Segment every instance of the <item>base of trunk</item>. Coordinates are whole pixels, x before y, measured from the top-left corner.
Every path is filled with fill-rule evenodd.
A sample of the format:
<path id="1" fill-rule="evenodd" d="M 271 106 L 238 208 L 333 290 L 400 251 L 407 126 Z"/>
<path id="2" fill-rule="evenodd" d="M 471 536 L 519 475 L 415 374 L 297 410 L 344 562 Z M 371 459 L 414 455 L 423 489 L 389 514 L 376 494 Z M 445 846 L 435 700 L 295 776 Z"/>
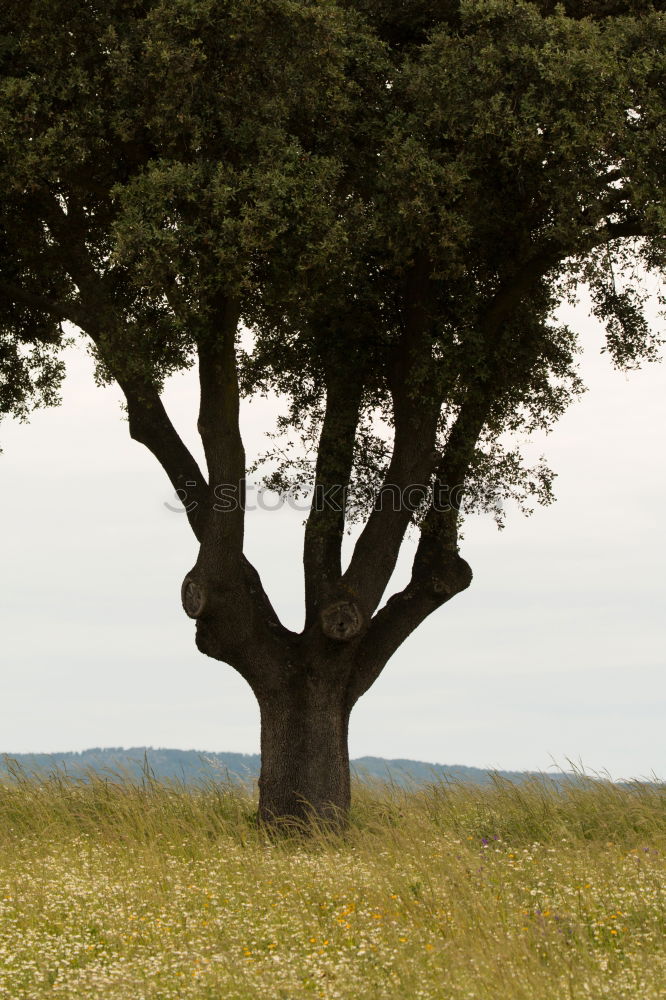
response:
<path id="1" fill-rule="evenodd" d="M 261 702 L 261 772 L 259 782 L 259 815 L 262 822 L 273 825 L 291 821 L 324 823 L 328 827 L 341 828 L 347 823 L 350 801 L 350 772 L 347 742 L 349 713 L 345 706 L 342 693 L 310 688 L 306 685 L 299 691 L 275 695 Z"/>

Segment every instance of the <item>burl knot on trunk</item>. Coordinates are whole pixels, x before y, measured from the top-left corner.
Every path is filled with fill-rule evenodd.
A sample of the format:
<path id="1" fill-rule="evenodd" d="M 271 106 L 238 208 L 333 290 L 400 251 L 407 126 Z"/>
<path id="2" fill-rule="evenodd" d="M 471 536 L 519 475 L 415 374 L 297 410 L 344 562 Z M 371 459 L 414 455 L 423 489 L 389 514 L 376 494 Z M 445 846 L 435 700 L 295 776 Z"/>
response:
<path id="1" fill-rule="evenodd" d="M 320 614 L 320 622 L 322 631 L 326 637 L 339 641 L 348 641 L 358 636 L 363 629 L 364 621 L 360 608 L 354 601 L 341 600 L 325 607 Z"/>
<path id="2" fill-rule="evenodd" d="M 205 609 L 206 601 L 206 593 L 204 588 L 191 577 L 186 576 L 181 587 L 181 598 L 183 607 L 187 615 L 191 618 L 196 619 L 200 617 Z"/>

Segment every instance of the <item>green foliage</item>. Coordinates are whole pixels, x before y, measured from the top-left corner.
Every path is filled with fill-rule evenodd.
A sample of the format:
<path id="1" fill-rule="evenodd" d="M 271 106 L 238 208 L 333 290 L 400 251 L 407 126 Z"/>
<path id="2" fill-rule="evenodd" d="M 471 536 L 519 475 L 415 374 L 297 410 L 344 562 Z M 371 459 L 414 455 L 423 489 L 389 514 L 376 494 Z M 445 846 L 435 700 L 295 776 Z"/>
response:
<path id="1" fill-rule="evenodd" d="M 365 426 L 381 415 L 388 434 L 359 437 L 354 474 L 359 485 L 380 479 L 389 459 L 392 367 L 415 301 L 414 274 L 423 273 L 420 297 L 431 346 L 409 390 L 442 406 L 442 445 L 464 401 L 473 396 L 484 421 L 469 504 L 505 493 L 549 497 L 525 475 L 505 435 L 551 425 L 582 388 L 576 374 L 576 336 L 553 325 L 552 315 L 567 287 L 588 280 L 615 364 L 631 366 L 653 358 L 658 340 L 645 321 L 640 293 L 621 279 L 635 266 L 664 273 L 663 173 L 666 19 L 658 3 L 527 0 L 414 0 L 396 5 L 373 0 L 108 0 L 94 5 L 65 0 L 30 2 L 2 10 L 0 57 L 0 245 L 1 411 L 25 411 L 32 401 L 53 402 L 59 371 L 52 354 L 64 318 L 94 334 L 101 378 L 140 374 L 159 388 L 168 374 L 192 363 L 197 338 L 214 333 L 220 301 L 234 300 L 253 335 L 253 350 L 240 356 L 244 392 L 278 391 L 291 403 L 286 428 L 316 435 L 330 374 L 362 383 Z"/>
<path id="2" fill-rule="evenodd" d="M 0 331 L 0 415 L 10 414 L 16 418 L 26 420 L 32 409 L 41 405 L 56 405 L 59 401 L 58 389 L 64 376 L 64 366 L 57 356 L 55 345 L 41 342 L 34 332 L 29 338 L 20 338 Z"/>
<path id="3" fill-rule="evenodd" d="M 312 363 L 340 365 L 335 349 L 343 341 L 349 366 L 362 369 L 368 386 L 367 411 L 391 420 L 387 371 L 409 307 L 409 275 L 424 255 L 429 269 L 433 356 L 427 376 L 414 392 L 439 394 L 443 405 L 442 448 L 462 402 L 471 390 L 489 398 L 483 446 L 468 484 L 467 507 L 497 510 L 502 496 L 550 498 L 550 475 L 527 476 L 512 447 L 509 462 L 501 439 L 508 433 L 550 427 L 583 388 L 576 370 L 576 332 L 555 327 L 550 319 L 566 287 L 585 278 L 592 286 L 598 313 L 608 327 L 608 349 L 615 363 L 628 368 L 655 357 L 659 338 L 647 325 L 637 287 L 618 292 L 614 273 L 631 274 L 631 264 L 663 271 L 664 16 L 645 8 L 640 18 L 577 19 L 560 6 L 546 18 L 536 4 L 496 1 L 437 6 L 438 12 L 417 44 L 393 45 L 388 73 L 389 104 L 373 136 L 377 150 L 375 169 L 363 177 L 363 210 L 349 219 L 365 272 L 354 269 L 350 303 L 334 302 L 337 338 L 332 343 L 325 302 L 298 331 L 293 318 L 275 332 L 259 326 L 257 355 L 264 356 L 263 383 L 291 391 L 298 415 L 287 422 L 289 431 L 303 427 L 305 410 L 316 419 L 304 442 L 314 441 L 325 379 Z M 516 293 L 511 315 L 491 337 L 482 330 L 490 303 L 534 269 L 529 295 Z M 380 483 L 388 459 L 386 445 L 383 456 L 375 450 L 356 478 Z M 352 277 L 347 259 L 329 262 L 326 279 L 339 289 Z M 270 482 L 294 488 L 290 457 Z M 419 5 L 413 3 L 403 15 L 418 17 Z M 613 240 L 612 227 L 632 238 Z M 304 483 L 303 458 L 295 480 Z M 291 361 L 292 381 L 285 377 Z"/>

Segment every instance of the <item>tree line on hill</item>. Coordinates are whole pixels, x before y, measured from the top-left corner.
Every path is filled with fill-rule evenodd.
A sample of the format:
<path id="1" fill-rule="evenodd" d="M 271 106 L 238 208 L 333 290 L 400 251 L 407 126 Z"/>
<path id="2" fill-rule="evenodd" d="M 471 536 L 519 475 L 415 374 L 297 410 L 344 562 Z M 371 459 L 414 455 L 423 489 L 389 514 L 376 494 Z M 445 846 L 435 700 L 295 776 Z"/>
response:
<path id="1" fill-rule="evenodd" d="M 0 763 L 0 779 L 21 773 L 25 775 L 58 773 L 81 779 L 91 772 L 133 780 L 179 781 L 188 784 L 200 784 L 211 781 L 253 784 L 259 776 L 261 762 L 260 755 L 228 752 L 209 752 L 168 748 L 136 747 L 125 749 L 121 747 L 95 748 L 57 753 L 4 754 Z M 418 786 L 437 781 L 455 781 L 476 784 L 490 784 L 495 776 L 517 782 L 538 776 L 535 772 L 489 770 L 461 765 L 446 765 L 410 760 L 365 756 L 352 760 L 352 771 L 359 779 L 388 781 L 401 787 Z M 546 776 L 550 780 L 564 779 L 563 771 Z"/>

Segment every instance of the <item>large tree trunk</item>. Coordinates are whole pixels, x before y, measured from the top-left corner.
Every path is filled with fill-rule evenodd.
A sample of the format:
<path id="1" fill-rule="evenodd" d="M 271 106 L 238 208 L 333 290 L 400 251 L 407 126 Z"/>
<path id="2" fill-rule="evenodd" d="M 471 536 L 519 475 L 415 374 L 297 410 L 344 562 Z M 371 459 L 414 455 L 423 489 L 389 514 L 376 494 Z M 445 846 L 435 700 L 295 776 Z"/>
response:
<path id="1" fill-rule="evenodd" d="M 256 596 L 260 583 L 255 574 L 245 567 L 241 586 L 225 588 L 208 584 L 201 568 L 202 556 L 199 563 L 185 578 L 182 589 L 183 606 L 188 615 L 197 620 L 196 643 L 201 652 L 233 666 L 249 682 L 259 703 L 261 716 L 260 820 L 268 824 L 290 820 L 305 821 L 312 819 L 337 827 L 345 826 L 350 803 L 350 778 L 347 742 L 349 713 L 357 698 L 353 691 L 354 650 L 348 647 L 363 625 L 361 611 L 350 601 L 335 601 L 306 634 L 289 633 L 277 620 L 266 597 L 259 601 Z"/>
<path id="2" fill-rule="evenodd" d="M 377 678 L 393 652 L 424 617 L 470 583 L 471 573 L 467 564 L 456 555 L 443 562 L 445 578 L 430 576 L 422 589 L 414 586 L 408 595 L 396 595 L 371 620 L 356 596 L 340 590 L 321 603 L 301 634 L 289 631 L 280 623 L 262 587 L 256 570 L 243 558 L 223 562 L 224 575 L 220 572 L 216 546 L 202 544 L 198 562 L 183 581 L 182 599 L 185 612 L 197 621 L 196 642 L 200 651 L 235 668 L 251 686 L 259 703 L 261 715 L 261 772 L 259 782 L 259 819 L 270 826 L 312 820 L 340 830 L 347 824 L 350 802 L 350 772 L 347 742 L 350 710 Z"/>
<path id="3" fill-rule="evenodd" d="M 261 763 L 259 811 L 261 821 L 271 824 L 284 819 L 308 820 L 312 819 L 340 829 L 346 823 L 350 801 L 350 773 L 347 743 L 349 714 L 344 687 L 328 679 L 309 677 L 297 684 L 259 699 L 261 712 Z"/>

